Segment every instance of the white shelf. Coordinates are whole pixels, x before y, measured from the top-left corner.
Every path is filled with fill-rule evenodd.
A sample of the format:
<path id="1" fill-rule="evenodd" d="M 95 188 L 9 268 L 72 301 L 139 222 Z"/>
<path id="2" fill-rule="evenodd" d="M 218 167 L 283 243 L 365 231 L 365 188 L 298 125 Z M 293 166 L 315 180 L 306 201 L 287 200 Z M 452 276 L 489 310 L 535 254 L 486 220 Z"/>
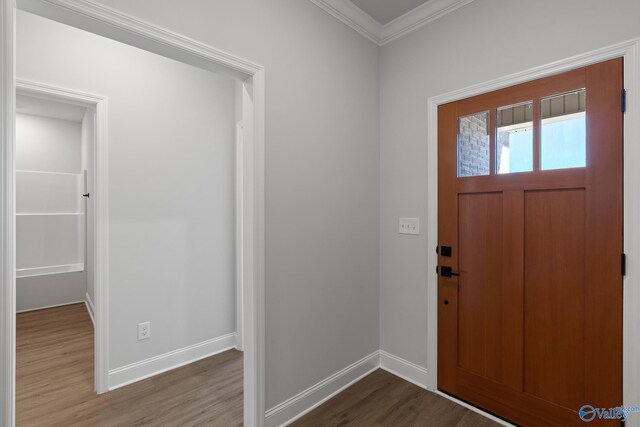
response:
<path id="1" fill-rule="evenodd" d="M 52 266 L 40 267 L 17 269 L 16 272 L 16 278 L 32 277 L 37 276 L 42 276 L 54 274 L 60 274 L 76 272 L 80 272 L 84 271 L 84 263 L 79 263 L 77 264 L 62 265 Z"/>
<path id="2" fill-rule="evenodd" d="M 17 213 L 16 216 L 81 216 L 85 214 L 81 212 L 72 212 L 70 213 Z"/>
<path id="3" fill-rule="evenodd" d="M 16 170 L 16 172 L 21 173 L 28 173 L 41 174 L 62 175 L 66 175 L 75 176 L 82 175 L 81 171 L 77 173 L 63 172 L 52 172 L 46 171 L 26 170 Z"/>

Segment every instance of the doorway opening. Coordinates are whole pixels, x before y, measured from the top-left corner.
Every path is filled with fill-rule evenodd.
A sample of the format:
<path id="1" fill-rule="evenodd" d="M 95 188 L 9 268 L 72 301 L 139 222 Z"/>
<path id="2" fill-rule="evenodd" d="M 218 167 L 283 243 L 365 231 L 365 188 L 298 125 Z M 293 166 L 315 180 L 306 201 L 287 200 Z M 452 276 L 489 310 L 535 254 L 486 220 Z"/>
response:
<path id="1" fill-rule="evenodd" d="M 94 264 L 95 218 L 94 199 L 95 107 L 68 102 L 28 90 L 28 85 L 22 84 L 16 98 L 16 303 L 17 310 L 16 329 L 16 375 L 18 379 L 17 410 L 21 420 L 28 424 L 49 413 L 47 402 L 56 388 L 66 390 L 65 382 L 73 381 L 73 387 L 86 389 L 84 393 L 94 393 L 94 302 L 95 296 Z"/>
<path id="2" fill-rule="evenodd" d="M 201 344 L 161 353 L 162 360 L 173 367 L 184 364 L 184 360 L 196 360 L 206 356 L 211 349 L 210 345 L 226 345 L 231 342 L 246 349 L 242 362 L 244 374 L 240 376 L 243 392 L 240 396 L 245 425 L 261 425 L 264 417 L 263 386 L 263 282 L 264 250 L 263 205 L 264 73 L 262 67 L 152 25 L 142 24 L 134 19 L 124 20 L 121 14 L 95 10 L 82 4 L 61 8 L 49 2 L 31 2 L 22 2 L 18 5 L 40 16 L 51 18 L 108 38 L 163 56 L 208 72 L 219 73 L 236 81 L 240 89 L 243 136 L 241 149 L 243 178 L 239 194 L 242 199 L 241 240 L 236 247 L 242 256 L 241 278 L 242 300 L 242 341 L 235 341 L 235 332 Z M 110 303 L 113 297 L 114 272 L 112 260 L 114 235 L 113 205 L 107 185 L 113 184 L 113 156 L 107 156 L 106 145 L 100 145 L 100 136 L 106 144 L 107 125 L 97 131 L 96 178 L 96 297 L 96 388 L 99 393 L 166 369 L 157 365 L 158 358 L 153 357 L 123 366 L 113 355 L 114 344 L 109 342 L 120 313 L 110 313 Z M 11 284 L 16 272 L 3 271 L 3 277 L 8 278 L 3 287 L 4 294 L 2 312 L 3 349 L 2 358 L 2 416 L 9 426 L 14 422 L 15 375 L 13 371 L 15 326 L 15 282 Z M 3 156 L 3 173 L 11 182 L 15 171 L 12 166 L 12 154 L 10 149 L 8 157 Z M 3 140 L 10 148 L 13 144 L 13 126 L 10 119 L 7 127 L 3 127 Z M 14 23 L 12 17 L 3 28 L 2 36 L 11 46 L 13 39 L 12 30 Z M 3 187 L 3 200 L 7 202 L 8 211 L 13 211 L 11 185 Z M 2 86 L 3 100 L 14 100 L 13 94 L 20 81 L 12 89 Z M 102 98 L 96 104 L 96 116 L 101 116 L 100 103 L 106 124 L 106 98 Z M 9 239 L 5 255 L 10 265 L 14 255 Z M 3 12 L 15 10 L 10 2 L 2 1 Z M 12 58 L 3 56 L 4 65 L 11 63 Z M 6 104 L 9 115 L 16 105 Z M 13 230 L 9 222 L 6 231 L 13 236 Z M 154 327 L 153 334 L 161 334 L 163 330 Z M 233 211 L 235 204 L 231 198 L 229 205 Z M 235 317 L 230 315 L 231 323 L 236 324 Z M 190 191 L 189 186 L 182 186 L 183 190 Z M 230 227 L 232 237 L 236 227 Z M 233 294 L 235 283 L 230 283 Z M 233 136 L 234 126 L 228 132 Z M 103 157 L 98 152 L 105 149 Z M 140 243 L 147 244 L 143 238 Z"/>

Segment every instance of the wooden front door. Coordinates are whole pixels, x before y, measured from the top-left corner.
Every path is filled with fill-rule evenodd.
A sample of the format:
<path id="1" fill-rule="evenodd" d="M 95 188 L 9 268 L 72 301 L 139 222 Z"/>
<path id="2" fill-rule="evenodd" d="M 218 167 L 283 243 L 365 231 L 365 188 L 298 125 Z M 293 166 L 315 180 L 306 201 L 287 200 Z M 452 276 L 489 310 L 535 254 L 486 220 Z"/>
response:
<path id="1" fill-rule="evenodd" d="M 622 159 L 623 114 L 621 110 L 623 67 L 621 58 L 438 107 L 439 180 L 438 389 L 513 422 L 527 426 L 584 426 L 578 412 L 584 406 L 608 408 L 622 406 L 622 296 L 623 204 Z M 590 424 L 620 425 L 620 420 L 602 422 L 597 417 Z"/>

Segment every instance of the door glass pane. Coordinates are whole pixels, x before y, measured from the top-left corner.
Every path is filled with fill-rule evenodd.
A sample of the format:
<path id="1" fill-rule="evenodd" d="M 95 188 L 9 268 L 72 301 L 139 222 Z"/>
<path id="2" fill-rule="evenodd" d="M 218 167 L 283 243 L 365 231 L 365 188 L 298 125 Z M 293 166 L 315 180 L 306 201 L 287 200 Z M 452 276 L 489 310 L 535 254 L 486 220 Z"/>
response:
<path id="1" fill-rule="evenodd" d="M 545 170 L 586 167 L 586 90 L 581 90 L 542 99 L 541 107 L 542 119 L 541 142 L 541 169 Z"/>
<path id="2" fill-rule="evenodd" d="M 490 151 L 489 122 L 489 111 L 463 117 L 459 118 L 458 147 L 458 177 L 481 176 L 490 174 Z"/>
<path id="3" fill-rule="evenodd" d="M 496 173 L 502 174 L 533 171 L 533 101 L 499 108 L 497 111 L 496 165 Z"/>

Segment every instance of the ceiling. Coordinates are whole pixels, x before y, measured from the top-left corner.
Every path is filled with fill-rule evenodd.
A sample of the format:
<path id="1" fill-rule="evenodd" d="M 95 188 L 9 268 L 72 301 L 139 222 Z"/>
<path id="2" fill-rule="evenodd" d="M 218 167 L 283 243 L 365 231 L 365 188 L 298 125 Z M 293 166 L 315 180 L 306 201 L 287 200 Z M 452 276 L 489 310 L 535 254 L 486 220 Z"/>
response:
<path id="1" fill-rule="evenodd" d="M 380 46 L 384 45 L 470 3 L 475 0 L 310 0 L 315 5 Z"/>
<path id="2" fill-rule="evenodd" d="M 53 101 L 33 97 L 22 95 L 16 95 L 16 110 L 18 113 L 34 115 L 58 119 L 76 122 L 82 122 L 86 109 L 85 107 Z"/>
<path id="3" fill-rule="evenodd" d="M 382 25 L 384 25 L 425 3 L 430 0 L 395 0 L 391 1 L 387 0 L 349 0 L 354 4 Z"/>

